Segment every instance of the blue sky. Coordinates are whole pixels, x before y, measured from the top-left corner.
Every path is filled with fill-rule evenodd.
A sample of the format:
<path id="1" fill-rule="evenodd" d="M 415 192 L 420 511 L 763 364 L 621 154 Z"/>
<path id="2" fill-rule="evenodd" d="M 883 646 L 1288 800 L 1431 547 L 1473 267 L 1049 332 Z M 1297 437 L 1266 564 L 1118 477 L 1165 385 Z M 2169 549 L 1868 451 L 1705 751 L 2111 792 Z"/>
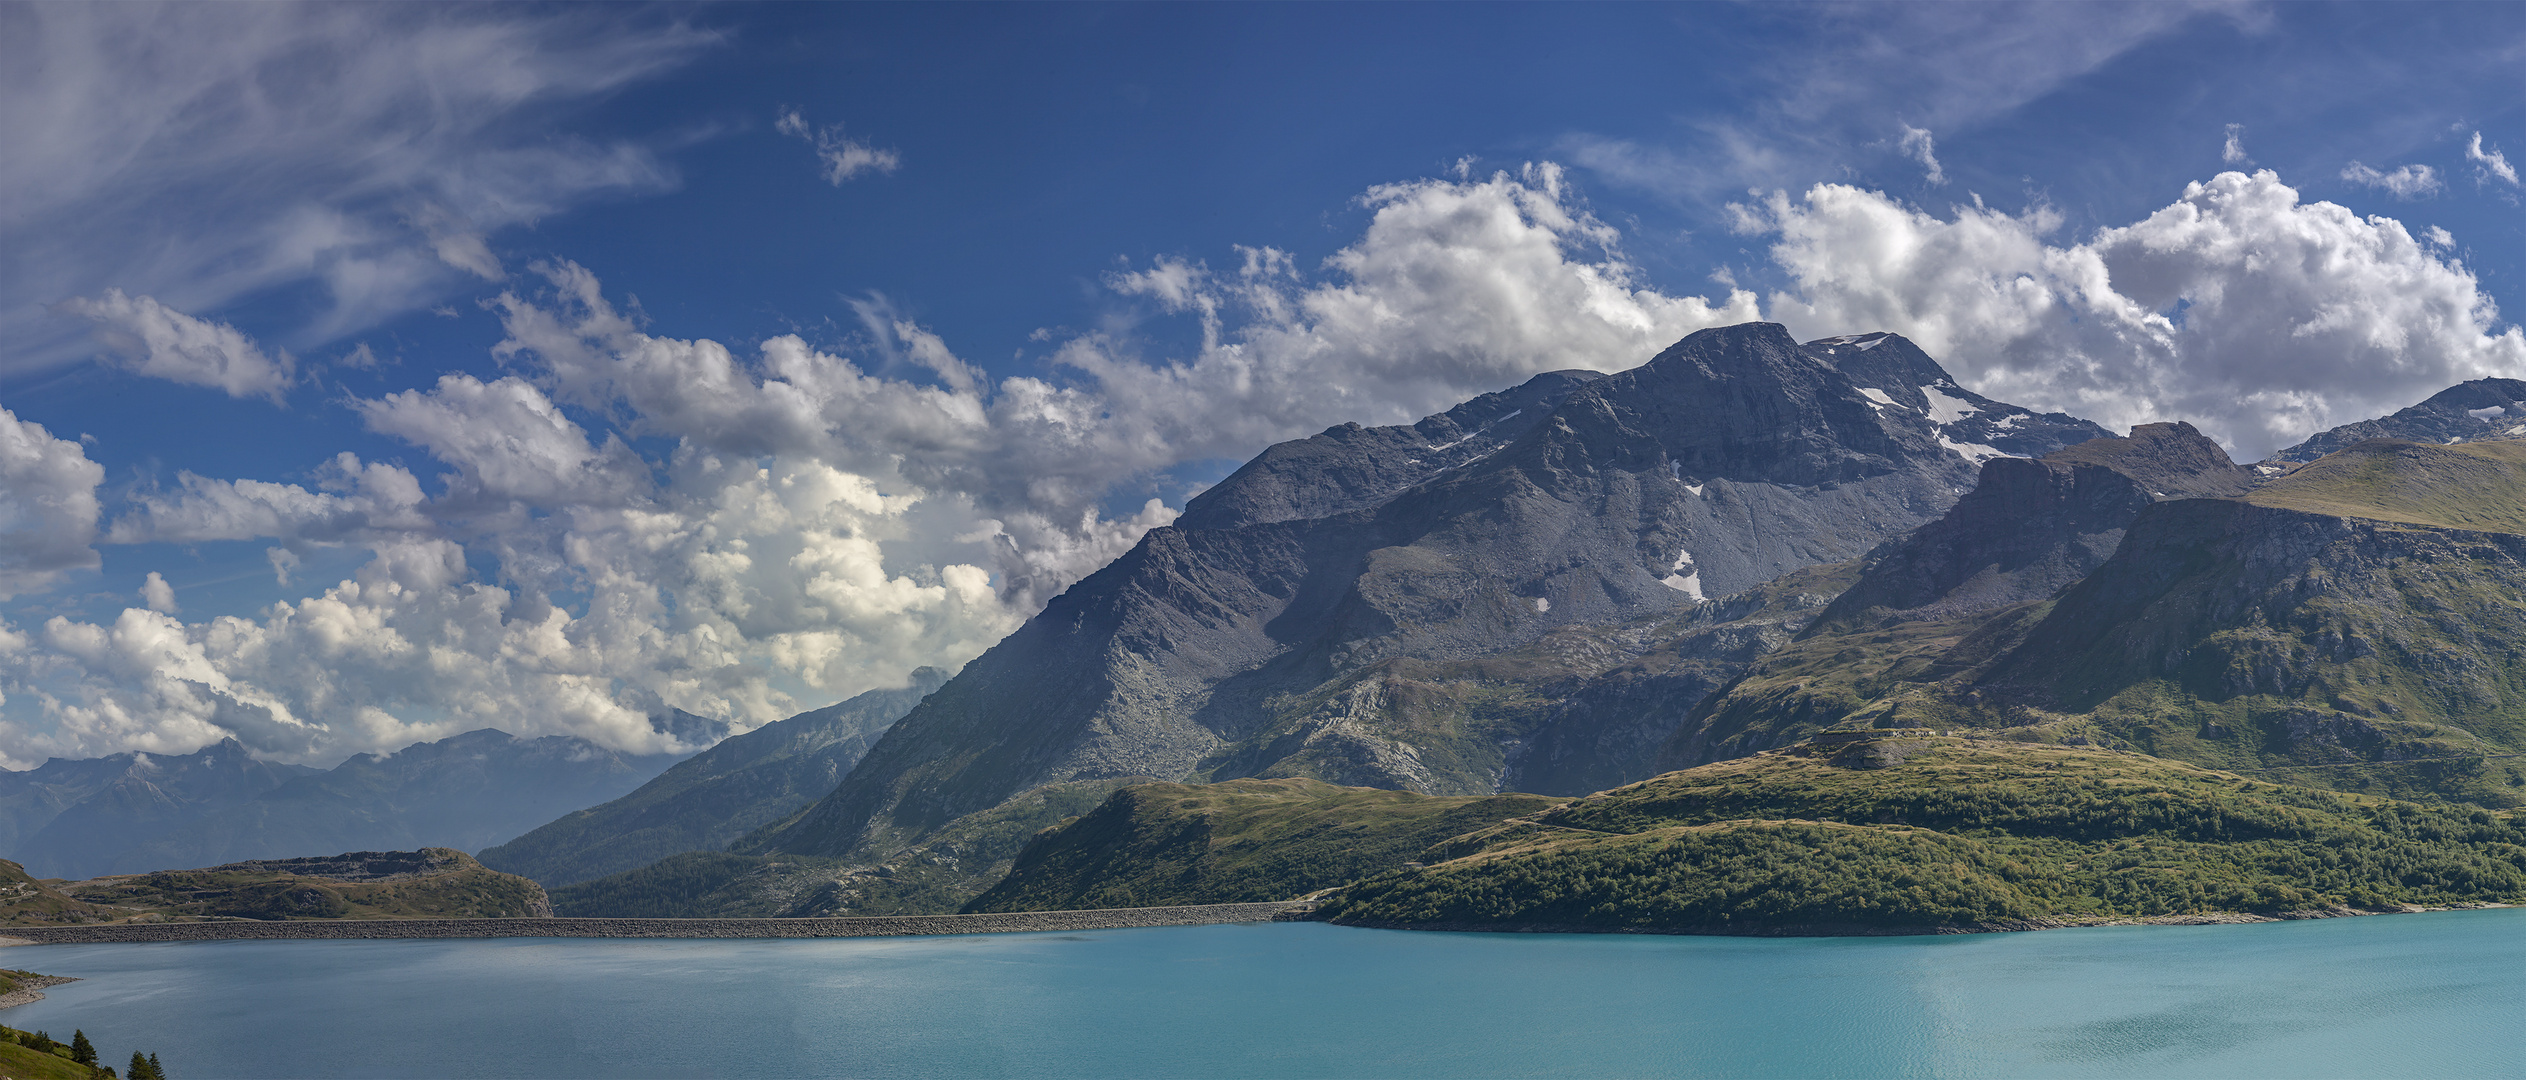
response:
<path id="1" fill-rule="evenodd" d="M 2252 459 L 2321 427 L 2392 410 L 2462 378 L 2526 372 L 2518 177 L 2526 19 L 2507 6 L 1044 5 L 0 7 L 1 161 L 0 263 L 0 759 L 188 748 L 233 733 L 271 756 L 320 762 L 486 725 L 648 747 L 644 713 L 669 705 L 755 724 L 970 657 L 1260 446 L 1346 420 L 1401 421 L 1551 367 L 1623 368 L 1695 327 L 1764 316 L 1811 336 L 1889 328 L 1915 336 L 1982 392 L 2115 424 L 2187 418 Z"/>

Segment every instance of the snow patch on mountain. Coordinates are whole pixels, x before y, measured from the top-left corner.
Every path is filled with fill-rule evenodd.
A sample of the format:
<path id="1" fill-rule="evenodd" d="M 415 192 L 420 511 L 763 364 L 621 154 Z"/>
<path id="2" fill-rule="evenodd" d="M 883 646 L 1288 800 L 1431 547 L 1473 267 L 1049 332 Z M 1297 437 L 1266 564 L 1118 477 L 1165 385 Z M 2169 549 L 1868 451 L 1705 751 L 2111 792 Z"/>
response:
<path id="1" fill-rule="evenodd" d="M 1928 403 L 1928 414 L 1933 423 L 1941 425 L 1951 424 L 1980 411 L 1979 407 L 1967 400 L 1940 392 L 1935 386 L 1923 386 L 1919 388 Z"/>
<path id="2" fill-rule="evenodd" d="M 1700 586 L 1698 572 L 1688 551 L 1680 550 L 1670 569 L 1670 574 L 1660 579 L 1661 583 L 1670 588 L 1684 593 L 1697 602 L 1704 602 L 1706 598 Z"/>

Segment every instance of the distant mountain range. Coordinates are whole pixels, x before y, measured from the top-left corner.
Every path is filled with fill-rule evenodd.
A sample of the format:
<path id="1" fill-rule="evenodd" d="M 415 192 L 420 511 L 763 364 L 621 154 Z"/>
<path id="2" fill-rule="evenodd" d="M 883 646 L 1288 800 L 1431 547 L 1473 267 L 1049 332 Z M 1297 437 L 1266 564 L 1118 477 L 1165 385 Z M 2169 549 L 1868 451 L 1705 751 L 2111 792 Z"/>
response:
<path id="1" fill-rule="evenodd" d="M 257 761 L 234 739 L 185 755 L 121 754 L 86 760 L 54 759 L 32 770 L 0 773 L 0 851 L 39 877 L 79 878 L 361 850 L 476 849 L 508 839 L 566 812 L 624 794 L 686 755 L 628 756 L 567 736 L 521 739 L 486 728 L 386 755 L 362 754 L 328 771 Z M 687 743 L 716 741 L 727 729 L 715 721 L 680 713 L 660 721 Z"/>
<path id="2" fill-rule="evenodd" d="M 681 852 L 719 849 L 759 827 L 792 814 L 834 788 L 881 733 L 949 678 L 944 670 L 926 667 L 916 670 L 907 688 L 869 691 L 832 706 L 803 713 L 730 738 L 678 764 L 619 799 L 572 813 L 480 854 L 490 868 L 522 875 L 554 888 L 629 870 Z"/>

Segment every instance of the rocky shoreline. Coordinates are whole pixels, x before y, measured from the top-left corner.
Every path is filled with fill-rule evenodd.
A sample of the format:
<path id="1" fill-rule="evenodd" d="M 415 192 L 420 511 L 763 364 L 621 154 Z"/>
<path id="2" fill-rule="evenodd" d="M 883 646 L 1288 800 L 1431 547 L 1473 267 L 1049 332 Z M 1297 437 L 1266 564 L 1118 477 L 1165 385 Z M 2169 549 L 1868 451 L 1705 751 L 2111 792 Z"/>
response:
<path id="1" fill-rule="evenodd" d="M 0 929 L 0 945 L 173 942 L 190 941 L 541 937 L 570 938 L 822 938 L 1074 931 L 1268 921 L 1302 915 L 1314 906 L 1304 901 L 1000 914 L 793 918 L 665 919 L 569 918 L 253 921 L 118 923 Z"/>
<path id="2" fill-rule="evenodd" d="M 41 992 L 43 988 L 78 981 L 75 977 L 57 976 L 36 976 L 19 980 L 17 989 L 0 995 L 0 1011 L 41 1000 L 46 996 Z"/>

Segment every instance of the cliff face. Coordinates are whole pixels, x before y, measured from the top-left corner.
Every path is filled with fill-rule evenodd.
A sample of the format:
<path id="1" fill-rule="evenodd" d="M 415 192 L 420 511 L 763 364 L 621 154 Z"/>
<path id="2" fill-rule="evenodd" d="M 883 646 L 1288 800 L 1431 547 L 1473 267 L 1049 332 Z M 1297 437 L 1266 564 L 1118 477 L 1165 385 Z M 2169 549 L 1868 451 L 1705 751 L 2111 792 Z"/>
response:
<path id="1" fill-rule="evenodd" d="M 1957 439 L 1970 422 L 2005 428 L 2040 451 L 2097 433 L 2093 426 L 1967 397 L 1899 337 L 1801 346 L 1772 324 L 1752 324 L 1694 334 L 1640 367 L 1598 379 L 1551 375 L 1406 428 L 1336 430 L 1267 452 L 1114 563 L 1071 589 L 898 723 L 828 798 L 738 849 L 832 856 L 887 851 L 1036 786 L 1138 777 L 1180 779 L 1291 775 L 1440 794 L 1489 794 L 1509 779 L 1591 783 L 1601 766 L 1518 771 L 1539 734 L 1566 760 L 1601 760 L 1605 742 L 1584 717 L 1622 725 L 1614 710 L 1557 711 L 1535 683 L 1589 679 L 1684 638 L 1708 638 L 1685 651 L 1743 655 L 1762 632 L 1727 634 L 1703 606 L 1807 567 L 1848 560 L 1943 513 L 1973 481 L 1973 461 L 1998 451 Z M 1531 659 L 1523 694 L 1469 686 L 1465 666 Z M 1881 357 L 1866 377 L 1904 391 L 1863 385 L 1836 365 L 1843 351 Z M 1542 655 L 1558 640 L 1587 655 L 1566 662 Z M 1654 692 L 1689 696 L 1689 678 Z"/>

